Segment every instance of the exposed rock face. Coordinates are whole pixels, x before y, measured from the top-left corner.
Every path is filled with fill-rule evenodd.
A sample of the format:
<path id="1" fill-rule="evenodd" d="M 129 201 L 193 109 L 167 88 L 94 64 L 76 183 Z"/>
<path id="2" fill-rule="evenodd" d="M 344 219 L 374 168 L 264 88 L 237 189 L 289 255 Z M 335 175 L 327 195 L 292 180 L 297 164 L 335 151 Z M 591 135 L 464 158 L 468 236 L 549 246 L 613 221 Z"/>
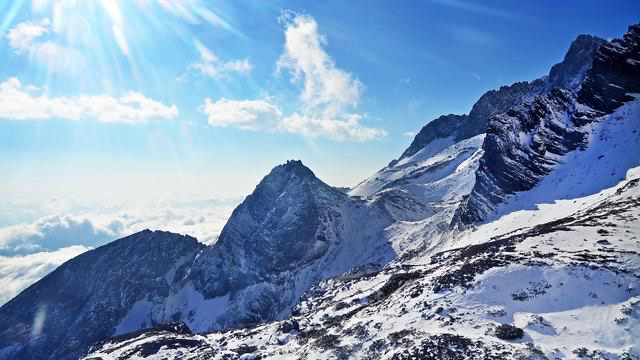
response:
<path id="1" fill-rule="evenodd" d="M 567 90 L 555 89 L 551 93 L 536 97 L 534 101 L 511 109 L 504 113 L 491 118 L 483 146 L 484 154 L 480 160 L 480 165 L 476 173 L 476 182 L 472 191 L 466 202 L 462 204 L 455 219 L 465 224 L 482 220 L 511 194 L 530 189 L 552 170 L 561 156 L 586 144 L 587 134 L 581 131 L 575 122 L 576 110 L 572 93 Z"/>
<path id="2" fill-rule="evenodd" d="M 145 230 L 85 253 L 65 263 L 50 274 L 27 289 L 0 308 L 0 347 L 3 351 L 0 358 L 17 359 L 76 359 L 92 343 L 110 337 L 120 320 L 137 300 L 150 293 L 166 296 L 171 285 L 165 275 L 171 272 L 178 258 L 192 257 L 204 247 L 192 237 L 164 232 Z M 178 273 L 185 269 L 173 269 Z"/>
<path id="3" fill-rule="evenodd" d="M 404 152 L 399 159 L 399 160 L 405 158 L 412 156 L 435 140 L 451 136 L 455 136 L 460 126 L 468 117 L 468 115 L 460 115 L 450 114 L 448 115 L 444 115 L 427 123 L 416 136 L 408 148 Z M 399 161 L 394 159 L 389 166 L 393 166 Z"/>
<path id="4" fill-rule="evenodd" d="M 607 43 L 600 47 L 589 72 L 579 93 L 578 101 L 604 113 L 609 113 L 619 107 L 622 103 L 633 99 L 632 93 L 640 94 L 640 23 L 629 27 L 628 33 L 621 39 L 617 39 Z"/>
<path id="5" fill-rule="evenodd" d="M 553 66 L 549 73 L 548 82 L 550 87 L 559 87 L 571 90 L 577 90 L 586 74 L 600 46 L 607 42 L 603 39 L 589 35 L 579 35 L 575 41 L 571 45 L 563 61 Z"/>
<path id="6" fill-rule="evenodd" d="M 490 118 L 479 168 L 476 174 L 476 182 L 470 195 L 458 210 L 454 220 L 455 224 L 467 224 L 480 222 L 509 196 L 514 193 L 529 190 L 539 183 L 567 153 L 585 145 L 588 130 L 583 126 L 595 120 L 597 116 L 612 112 L 625 101 L 634 99 L 628 93 L 640 92 L 640 44 L 640 31 L 638 26 L 632 26 L 624 38 L 603 44 L 598 50 L 592 64 L 585 76 L 576 99 L 572 91 L 555 88 L 548 93 L 537 96 L 534 100 L 512 108 L 504 113 Z M 553 71 L 554 78 L 562 81 L 558 71 Z M 579 52 L 572 45 L 573 58 Z"/>
<path id="7" fill-rule="evenodd" d="M 496 144 L 495 136 L 507 130 L 498 128 L 498 123 L 488 130 L 488 119 L 526 103 L 532 103 L 537 96 L 550 93 L 557 87 L 576 91 L 580 87 L 598 47 L 606 41 L 593 36 L 581 35 L 572 44 L 563 61 L 552 68 L 548 76 L 529 82 L 520 82 L 487 92 L 476 102 L 468 115 L 444 115 L 426 124 L 398 160 L 394 160 L 387 166 L 349 191 L 349 195 L 365 197 L 388 209 L 393 219 L 413 221 L 429 218 L 438 213 L 443 213 L 444 206 L 455 207 L 473 190 L 475 179 L 474 173 L 479 167 L 479 161 L 488 148 L 497 151 L 501 150 L 482 146 L 483 134 L 491 131 L 494 137 L 487 140 Z M 505 196 L 504 192 L 492 193 L 487 190 L 486 195 L 491 197 L 498 204 Z M 485 163 L 490 164 L 493 157 L 501 157 L 503 153 L 495 154 L 486 154 Z M 511 186 L 515 188 L 525 188 L 530 180 L 525 180 L 524 184 Z M 539 170 L 529 169 L 539 175 L 543 174 Z M 479 177 L 489 174 L 485 170 Z M 511 136 L 506 133 L 498 136 Z M 493 161 L 498 167 L 500 162 Z M 449 222 L 455 211 L 454 207 Z M 543 151 L 542 147 L 535 151 Z"/>

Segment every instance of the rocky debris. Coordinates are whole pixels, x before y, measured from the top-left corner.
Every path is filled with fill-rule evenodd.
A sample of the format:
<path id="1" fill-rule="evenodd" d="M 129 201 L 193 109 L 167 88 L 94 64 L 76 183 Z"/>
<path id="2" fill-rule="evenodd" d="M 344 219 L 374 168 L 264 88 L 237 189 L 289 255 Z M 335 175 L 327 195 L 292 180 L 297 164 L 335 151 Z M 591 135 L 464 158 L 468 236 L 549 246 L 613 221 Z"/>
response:
<path id="1" fill-rule="evenodd" d="M 536 297 L 542 295 L 546 294 L 547 289 L 551 288 L 553 286 L 544 280 L 539 282 L 529 282 L 530 286 L 512 295 L 513 300 L 520 301 L 526 301 Z"/>
<path id="2" fill-rule="evenodd" d="M 300 326 L 298 321 L 294 319 L 290 319 L 292 320 L 287 320 L 282 323 L 280 331 L 284 333 L 289 333 L 293 331 L 300 331 Z"/>
<path id="3" fill-rule="evenodd" d="M 401 273 L 392 275 L 381 288 L 372 293 L 368 298 L 370 303 L 375 303 L 383 301 L 406 283 L 410 281 L 421 277 L 423 275 L 418 271 L 414 272 L 408 273 Z"/>
<path id="4" fill-rule="evenodd" d="M 407 360 L 411 359 L 432 360 L 451 360 L 474 359 L 480 359 L 487 360 L 496 358 L 497 352 L 492 351 L 491 349 L 481 342 L 473 340 L 463 336 L 445 333 L 443 334 L 426 336 L 419 345 L 407 350 L 394 354 L 392 360 Z"/>
<path id="5" fill-rule="evenodd" d="M 500 339 L 510 341 L 521 339 L 524 335 L 523 330 L 513 325 L 509 324 L 501 324 L 495 328 L 495 336 Z"/>
<path id="6" fill-rule="evenodd" d="M 258 347 L 245 344 L 241 344 L 238 348 L 234 349 L 233 351 L 239 355 L 250 354 L 255 353 L 258 349 Z"/>
<path id="7" fill-rule="evenodd" d="M 157 333 L 167 333 L 179 335 L 190 335 L 193 333 L 191 331 L 185 323 L 181 321 L 178 321 L 165 324 L 160 324 L 156 326 L 149 328 L 142 329 L 132 332 L 112 337 L 105 341 L 114 343 L 123 341 L 133 339 L 142 335 L 149 335 Z M 97 344 L 99 345 L 94 345 L 94 347 L 99 346 L 102 342 Z"/>

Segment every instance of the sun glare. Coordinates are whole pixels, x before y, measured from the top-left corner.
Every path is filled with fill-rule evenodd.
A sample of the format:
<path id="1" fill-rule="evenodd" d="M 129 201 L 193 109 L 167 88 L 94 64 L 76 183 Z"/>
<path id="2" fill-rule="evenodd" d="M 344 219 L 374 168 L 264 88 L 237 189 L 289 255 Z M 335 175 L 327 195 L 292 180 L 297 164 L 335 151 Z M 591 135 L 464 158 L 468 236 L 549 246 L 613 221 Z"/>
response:
<path id="1" fill-rule="evenodd" d="M 123 73 L 133 73 L 132 81 L 136 80 L 136 74 L 147 83 L 160 80 L 160 75 L 145 72 L 158 60 L 163 58 L 162 51 L 170 51 L 175 54 L 198 54 L 198 50 L 194 45 L 198 35 L 193 32 L 193 26 L 207 24 L 218 30 L 242 36 L 231 24 L 222 10 L 214 8 L 214 4 L 196 0 L 37 0 L 31 1 L 20 0 L 1 2 L 0 9 L 3 16 L 0 26 L 0 31 L 5 33 L 17 24 L 26 21 L 22 17 L 29 13 L 33 14 L 28 21 L 39 28 L 40 34 L 31 38 L 26 49 L 31 60 L 39 65 L 37 73 L 48 83 L 55 74 L 79 75 L 90 74 L 92 78 L 106 79 L 108 88 L 122 91 L 127 87 L 121 84 L 125 79 Z M 159 45 L 156 39 L 159 35 L 164 41 Z"/>

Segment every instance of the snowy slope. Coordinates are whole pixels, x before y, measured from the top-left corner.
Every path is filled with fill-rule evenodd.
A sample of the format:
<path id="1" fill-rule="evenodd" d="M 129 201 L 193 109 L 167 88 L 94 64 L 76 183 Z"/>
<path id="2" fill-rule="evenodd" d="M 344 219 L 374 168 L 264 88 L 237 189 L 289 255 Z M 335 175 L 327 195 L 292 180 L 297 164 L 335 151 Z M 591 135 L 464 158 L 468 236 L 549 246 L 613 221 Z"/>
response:
<path id="1" fill-rule="evenodd" d="M 193 331 L 200 332 L 247 325 L 286 317 L 304 292 L 314 284 L 329 277 L 339 275 L 357 266 L 372 262 L 383 265 L 395 258 L 396 254 L 385 237 L 383 229 L 391 223 L 390 217 L 376 206 L 354 199 L 322 182 L 299 161 L 290 161 L 273 169 L 256 188 L 254 192 L 235 210 L 216 244 L 200 252 L 182 277 L 175 279 L 170 294 L 149 294 L 138 301 L 129 311 L 116 328 L 114 335 L 176 320 L 183 321 Z M 368 225 L 364 230 L 361 225 L 365 220 Z"/>
<path id="2" fill-rule="evenodd" d="M 336 278 L 322 282 L 308 292 L 291 319 L 248 328 L 198 335 L 163 332 L 137 334 L 125 342 L 113 341 L 104 343 L 94 349 L 87 359 L 124 359 L 145 349 L 152 349 L 139 358 L 162 359 L 234 358 L 255 359 L 331 359 L 342 358 L 371 359 L 585 359 L 630 359 L 640 356 L 640 281 L 637 276 L 640 270 L 640 221 L 640 179 L 635 177 L 610 188 L 594 205 L 564 217 L 482 243 L 432 255 L 429 262 L 417 265 L 395 262 L 382 271 Z M 183 342 L 180 348 L 158 346 L 169 342 Z"/>

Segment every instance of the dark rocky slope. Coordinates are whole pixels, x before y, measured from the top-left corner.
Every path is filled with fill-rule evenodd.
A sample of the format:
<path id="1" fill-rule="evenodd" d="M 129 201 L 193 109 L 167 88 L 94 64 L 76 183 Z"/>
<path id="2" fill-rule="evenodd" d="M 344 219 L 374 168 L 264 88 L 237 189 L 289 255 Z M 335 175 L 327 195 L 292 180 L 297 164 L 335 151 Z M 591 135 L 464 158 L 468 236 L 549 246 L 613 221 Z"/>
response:
<path id="1" fill-rule="evenodd" d="M 586 125 L 611 112 L 623 103 L 634 98 L 631 94 L 640 92 L 640 25 L 633 25 L 623 38 L 605 43 L 598 48 L 595 58 L 576 94 L 569 90 L 554 88 L 551 92 L 537 96 L 530 101 L 490 118 L 479 168 L 476 173 L 476 182 L 470 195 L 458 210 L 454 223 L 459 224 L 477 223 L 483 220 L 512 194 L 533 188 L 548 174 L 564 155 L 585 145 L 589 130 Z"/>
<path id="2" fill-rule="evenodd" d="M 166 296 L 170 289 L 170 283 L 164 276 L 176 265 L 176 260 L 184 256 L 195 256 L 204 246 L 191 237 L 166 232 L 145 230 L 87 252 L 66 262 L 44 278 L 28 288 L 0 308 L 0 358 L 11 359 L 74 359 L 81 355 L 88 345 L 111 336 L 120 320 L 137 300 L 150 293 Z"/>

